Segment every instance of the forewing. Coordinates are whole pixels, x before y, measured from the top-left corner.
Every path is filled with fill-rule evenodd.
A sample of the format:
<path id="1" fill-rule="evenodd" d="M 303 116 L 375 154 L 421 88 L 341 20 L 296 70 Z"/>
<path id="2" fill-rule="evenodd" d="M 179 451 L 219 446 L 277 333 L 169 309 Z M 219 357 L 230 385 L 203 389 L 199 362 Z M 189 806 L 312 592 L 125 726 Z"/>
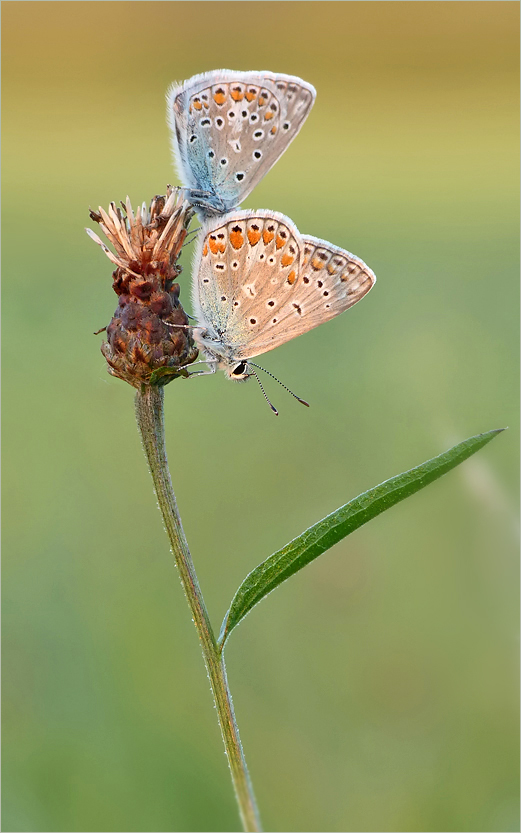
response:
<path id="1" fill-rule="evenodd" d="M 248 72 L 244 73 L 222 70 L 194 77 L 179 87 L 173 87 L 168 94 L 169 123 L 173 134 L 174 149 L 184 184 L 191 188 L 209 192 L 222 204 L 221 212 L 232 210 L 246 197 L 282 154 L 297 134 L 310 111 L 316 95 L 314 88 L 299 78 L 265 72 Z"/>
<path id="2" fill-rule="evenodd" d="M 300 266 L 296 280 L 291 284 L 289 291 L 280 296 L 277 315 L 248 343 L 249 358 L 262 354 L 306 332 L 331 319 L 353 306 L 369 291 L 376 281 L 375 275 L 363 261 L 349 252 L 320 239 L 305 235 L 301 238 L 302 252 Z"/>
<path id="3" fill-rule="evenodd" d="M 299 233 L 290 219 L 273 211 L 242 211 L 235 213 L 225 222 L 206 224 L 195 263 L 194 304 L 200 324 L 207 327 L 211 336 L 222 344 L 217 351 L 240 359 L 252 355 L 251 345 L 263 332 L 267 338 L 278 319 L 278 312 L 289 297 L 300 267 L 302 245 Z"/>

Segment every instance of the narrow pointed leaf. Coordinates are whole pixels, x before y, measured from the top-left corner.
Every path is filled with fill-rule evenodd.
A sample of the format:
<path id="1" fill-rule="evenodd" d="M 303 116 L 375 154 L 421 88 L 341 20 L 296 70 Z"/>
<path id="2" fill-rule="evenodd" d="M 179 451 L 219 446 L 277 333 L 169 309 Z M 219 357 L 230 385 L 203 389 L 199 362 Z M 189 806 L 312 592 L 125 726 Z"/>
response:
<path id="1" fill-rule="evenodd" d="M 406 472 L 392 478 L 358 496 L 308 529 L 281 549 L 272 555 L 250 572 L 238 589 L 223 622 L 218 643 L 222 648 L 230 633 L 254 606 L 284 581 L 352 532 L 387 509 L 425 487 L 461 463 L 485 445 L 504 429 L 498 429 L 469 438 L 440 455 Z"/>

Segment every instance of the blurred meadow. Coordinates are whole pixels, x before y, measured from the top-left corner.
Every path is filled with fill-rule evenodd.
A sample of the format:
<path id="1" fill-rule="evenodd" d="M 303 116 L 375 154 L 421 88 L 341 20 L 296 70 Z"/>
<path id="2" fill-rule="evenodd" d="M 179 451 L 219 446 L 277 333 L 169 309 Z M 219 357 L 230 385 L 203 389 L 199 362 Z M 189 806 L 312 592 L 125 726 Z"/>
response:
<path id="1" fill-rule="evenodd" d="M 107 375 L 95 331 L 108 322 L 116 305 L 108 259 L 85 235 L 89 208 L 130 197 L 137 204 L 175 183 L 165 119 L 164 93 L 170 83 L 213 68 L 265 69 L 298 75 L 316 85 L 317 102 L 298 138 L 243 206 L 271 208 L 289 215 L 301 231 L 332 241 L 362 257 L 377 273 L 378 285 L 356 309 L 265 356 L 263 364 L 312 405 L 305 410 L 268 377 L 265 385 L 281 416 L 274 418 L 255 384 L 232 385 L 221 374 L 166 387 L 167 442 L 174 487 L 207 603 L 217 630 L 238 583 L 257 563 L 311 524 L 359 493 L 481 431 L 504 426 L 511 428 L 462 467 L 358 531 L 263 601 L 231 637 L 226 659 L 239 725 L 266 830 L 284 831 L 518 831 L 518 269 L 518 51 L 519 4 L 510 2 L 15 2 L 3 2 L 3 334 L 4 408 L 3 711 L 3 829 L 9 831 L 231 831 L 240 827 L 198 642 L 170 554 L 135 426 L 132 388 Z M 181 299 L 189 309 L 190 249 L 182 256 Z"/>

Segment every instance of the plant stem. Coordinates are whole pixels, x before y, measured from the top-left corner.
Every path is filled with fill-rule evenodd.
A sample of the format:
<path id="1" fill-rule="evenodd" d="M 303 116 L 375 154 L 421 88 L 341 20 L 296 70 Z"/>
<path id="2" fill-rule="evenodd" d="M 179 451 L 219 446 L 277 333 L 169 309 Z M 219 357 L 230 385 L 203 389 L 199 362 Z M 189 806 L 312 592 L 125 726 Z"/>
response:
<path id="1" fill-rule="evenodd" d="M 204 601 L 180 518 L 167 461 L 164 432 L 163 388 L 155 386 L 144 386 L 136 394 L 136 416 L 159 505 L 185 593 L 191 610 L 193 619 L 199 638 L 211 685 L 221 730 L 243 826 L 245 831 L 261 831 L 258 811 L 240 739 L 227 678 L 223 655 L 219 650 Z"/>

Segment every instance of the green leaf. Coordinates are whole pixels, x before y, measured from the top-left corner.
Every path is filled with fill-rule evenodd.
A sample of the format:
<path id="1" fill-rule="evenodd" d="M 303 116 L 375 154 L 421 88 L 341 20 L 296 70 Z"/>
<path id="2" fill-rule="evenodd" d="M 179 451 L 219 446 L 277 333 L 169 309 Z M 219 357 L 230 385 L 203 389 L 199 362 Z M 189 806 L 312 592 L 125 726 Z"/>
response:
<path id="1" fill-rule="evenodd" d="M 392 478 L 358 496 L 308 529 L 281 549 L 272 555 L 250 572 L 238 589 L 223 622 L 218 642 L 222 649 L 230 633 L 252 608 L 280 584 L 352 532 L 384 511 L 428 485 L 458 465 L 485 445 L 504 429 L 498 429 L 469 438 L 440 455 L 406 472 Z"/>

